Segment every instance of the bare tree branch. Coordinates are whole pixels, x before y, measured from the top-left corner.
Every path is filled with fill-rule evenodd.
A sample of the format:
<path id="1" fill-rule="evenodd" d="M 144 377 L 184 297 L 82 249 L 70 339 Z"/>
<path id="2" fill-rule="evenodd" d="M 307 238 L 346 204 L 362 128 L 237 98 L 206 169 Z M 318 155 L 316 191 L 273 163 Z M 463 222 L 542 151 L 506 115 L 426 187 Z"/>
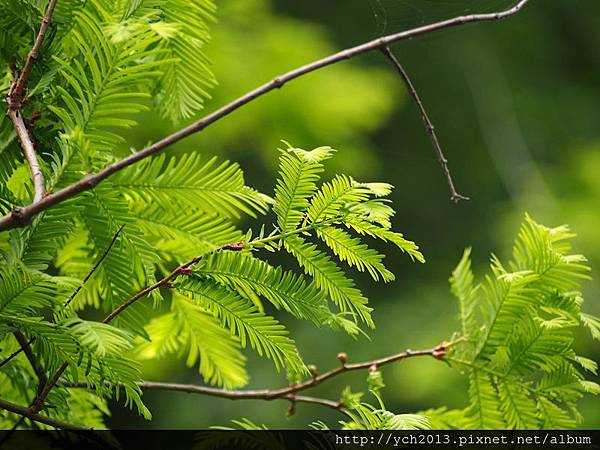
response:
<path id="1" fill-rule="evenodd" d="M 318 404 L 344 412 L 344 403 L 316 397 L 298 396 L 297 393 L 314 387 L 328 380 L 350 371 L 368 370 L 373 371 L 382 366 L 413 357 L 430 356 L 441 360 L 445 358 L 450 347 L 459 341 L 443 342 L 433 348 L 421 350 L 408 350 L 382 358 L 356 363 L 347 363 L 347 355 L 341 352 L 337 357 L 341 364 L 337 367 L 319 375 L 316 368 L 312 366 L 311 370 L 313 377 L 301 383 L 278 389 L 240 390 L 229 390 L 191 384 L 145 381 L 138 384 L 144 390 L 161 390 L 181 392 L 211 396 L 233 400 L 256 399 L 269 401 L 279 399 L 289 400 L 293 404 L 287 414 L 292 414 L 295 403 L 301 402 Z M 88 388 L 86 381 L 76 383 L 63 383 L 62 386 Z"/>
<path id="2" fill-rule="evenodd" d="M 10 99 L 21 101 L 23 97 L 24 92 L 30 72 L 37 59 L 48 29 L 50 24 L 52 21 L 52 15 L 58 0 L 50 0 L 39 31 L 33 46 L 29 53 L 25 64 L 19 76 L 11 87 L 8 95 Z"/>
<path id="3" fill-rule="evenodd" d="M 304 403 L 315 404 L 327 407 L 341 412 L 342 413 L 347 415 L 346 410 L 340 402 L 321 398 L 317 397 L 307 396 L 297 396 L 293 395 L 288 397 L 288 400 L 290 400 L 291 404 L 286 415 L 290 416 L 295 413 L 295 403 Z"/>
<path id="4" fill-rule="evenodd" d="M 39 202 L 45 197 L 45 180 L 39 164 L 33 143 L 26 126 L 22 114 L 23 96 L 29 75 L 34 64 L 38 57 L 49 26 L 52 20 L 52 16 L 57 0 L 51 0 L 49 4 L 38 34 L 33 46 L 28 55 L 25 65 L 18 75 L 12 83 L 7 96 L 8 110 L 7 114 L 14 126 L 16 133 L 29 166 L 34 186 L 34 192 L 33 205 Z"/>
<path id="5" fill-rule="evenodd" d="M 31 175 L 34 185 L 34 193 L 33 204 L 40 202 L 44 198 L 45 192 L 45 182 L 43 174 L 35 151 L 34 146 L 24 121 L 21 110 L 9 103 L 9 109 L 7 114 L 12 122 L 26 159 L 30 169 Z"/>
<path id="6" fill-rule="evenodd" d="M 388 46 L 385 46 L 380 49 L 387 58 L 388 58 L 398 71 L 405 83 L 418 108 L 437 155 L 448 184 L 451 195 L 450 199 L 455 202 L 462 200 L 468 200 L 469 198 L 460 194 L 456 191 L 452 177 L 448 166 L 448 162 L 442 149 L 439 143 L 435 129 L 429 117 L 421 99 L 416 90 L 410 78 L 404 68 L 399 61 L 393 54 Z"/>
<path id="7" fill-rule="evenodd" d="M 105 250 L 96 263 L 88 273 L 79 286 L 75 290 L 68 299 L 62 307 L 67 307 L 73 300 L 100 266 L 111 250 L 125 226 L 124 223 L 118 230 L 113 237 L 111 241 Z"/>
<path id="8" fill-rule="evenodd" d="M 277 389 L 245 390 L 227 390 L 195 385 L 171 383 L 151 382 L 144 382 L 139 385 L 144 389 L 156 389 L 187 392 L 232 399 L 258 399 L 269 400 L 286 397 L 316 386 L 328 380 L 347 372 L 363 370 L 376 370 L 380 367 L 405 359 L 423 356 L 433 356 L 438 359 L 443 359 L 453 343 L 443 342 L 437 346 L 429 349 L 419 350 L 408 350 L 382 358 L 356 363 L 348 364 L 346 355 L 342 353 L 337 356 L 341 364 L 337 367 L 319 375 L 316 369 L 313 370 L 313 377 L 306 381 L 283 388 Z"/>
<path id="9" fill-rule="evenodd" d="M 54 193 L 47 195 L 39 201 L 25 207 L 17 208 L 0 219 L 0 231 L 11 228 L 25 226 L 32 217 L 39 213 L 80 193 L 93 188 L 99 183 L 111 175 L 141 160 L 157 153 L 186 137 L 194 133 L 199 132 L 245 105 L 273 90 L 281 88 L 287 83 L 295 79 L 317 70 L 371 51 L 380 49 L 396 42 L 439 30 L 475 22 L 500 20 L 516 14 L 527 4 L 529 0 L 519 0 L 514 6 L 504 11 L 484 14 L 464 15 L 378 38 L 351 48 L 346 49 L 285 73 L 258 87 L 184 128 L 129 156 L 108 166 L 95 174 L 89 175 L 74 183 Z"/>
<path id="10" fill-rule="evenodd" d="M 31 348 L 31 344 L 35 339 L 28 340 L 20 331 L 16 331 L 13 333 L 22 350 L 25 354 L 27 358 L 35 372 L 38 378 L 38 395 L 49 380 L 43 368 L 40 364 L 37 358 L 33 352 Z"/>

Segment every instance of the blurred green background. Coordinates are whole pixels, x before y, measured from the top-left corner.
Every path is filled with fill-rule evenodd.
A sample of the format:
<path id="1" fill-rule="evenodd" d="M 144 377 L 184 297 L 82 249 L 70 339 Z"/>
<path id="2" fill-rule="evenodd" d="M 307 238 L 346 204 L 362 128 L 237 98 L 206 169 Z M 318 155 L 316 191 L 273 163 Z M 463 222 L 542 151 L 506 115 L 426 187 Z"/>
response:
<path id="1" fill-rule="evenodd" d="M 599 314 L 600 216 L 600 2 L 589 0 L 533 0 L 522 13 L 504 22 L 475 24 L 446 30 L 396 44 L 393 49 L 410 74 L 433 120 L 459 191 L 472 199 L 453 205 L 432 147 L 416 109 L 398 76 L 381 53 L 368 54 L 308 75 L 256 101 L 176 146 L 173 152 L 192 150 L 240 161 L 250 185 L 272 194 L 281 138 L 306 149 L 328 144 L 339 150 L 328 175 L 343 171 L 362 181 L 387 181 L 395 185 L 396 229 L 419 243 L 428 261 L 423 266 L 392 250 L 386 260 L 397 275 L 395 283 L 376 286 L 365 277 L 356 276 L 375 309 L 376 330 L 356 341 L 285 317 L 307 361 L 325 370 L 337 364 L 336 353 L 346 351 L 351 362 L 382 356 L 409 348 L 431 347 L 448 338 L 457 327 L 456 305 L 449 292 L 447 279 L 465 247 L 472 246 L 476 273 L 484 272 L 491 252 L 506 256 L 525 211 L 546 225 L 570 224 L 579 235 L 575 249 L 590 258 L 596 280 L 585 284 L 586 311 Z M 210 111 L 280 73 L 343 48 L 386 34 L 461 14 L 499 10 L 514 3 L 505 0 L 221 0 L 209 50 L 219 84 L 205 110 Z M 231 401 L 183 394 L 149 392 L 144 395 L 155 417 L 150 423 L 118 407 L 108 425 L 119 428 L 202 428 L 245 416 L 273 428 L 302 428 L 318 417 L 334 427 L 341 416 L 317 406 L 301 404 L 293 417 L 286 418 L 287 401 Z M 404 413 L 437 406 L 463 407 L 467 403 L 466 379 L 439 362 L 427 359 L 416 359 L 383 368 L 387 409 Z M 199 374 L 174 358 L 145 365 L 146 379 L 201 383 Z M 174 130 L 174 125 L 149 115 L 139 120 L 144 125 L 132 131 L 131 142 L 137 148 Z M 268 361 L 259 361 L 249 352 L 252 387 L 278 387 L 287 383 Z M 334 399 L 347 383 L 363 390 L 365 374 L 346 374 L 319 387 L 313 392 Z M 585 428 L 600 428 L 600 400 L 588 397 L 582 404 Z M 600 349 L 588 336 L 581 336 L 579 352 L 599 361 Z"/>

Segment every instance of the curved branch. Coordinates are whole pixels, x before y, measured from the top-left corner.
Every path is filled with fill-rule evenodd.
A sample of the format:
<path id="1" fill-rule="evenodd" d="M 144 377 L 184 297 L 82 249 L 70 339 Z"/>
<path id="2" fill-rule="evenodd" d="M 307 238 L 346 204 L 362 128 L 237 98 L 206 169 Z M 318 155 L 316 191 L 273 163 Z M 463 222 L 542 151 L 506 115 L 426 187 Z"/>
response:
<path id="1" fill-rule="evenodd" d="M 382 358 L 356 363 L 347 364 L 346 360 L 347 356 L 341 352 L 338 356 L 341 365 L 324 373 L 319 375 L 316 368 L 312 368 L 313 377 L 305 382 L 278 389 L 236 390 L 230 390 L 191 384 L 146 381 L 138 383 L 142 390 L 162 390 L 205 395 L 233 400 L 256 399 L 269 401 L 278 399 L 289 400 L 292 404 L 287 414 L 293 414 L 295 404 L 300 402 L 317 404 L 338 410 L 345 414 L 344 403 L 316 397 L 296 395 L 297 393 L 316 386 L 330 379 L 350 371 L 367 370 L 371 371 L 376 370 L 380 367 L 405 359 L 422 356 L 431 356 L 442 361 L 446 356 L 449 348 L 458 341 L 453 342 L 443 342 L 433 348 L 421 350 L 408 350 Z M 61 386 L 77 388 L 88 388 L 86 381 L 77 383 L 61 383 Z"/>
<path id="2" fill-rule="evenodd" d="M 446 179 L 451 195 L 449 200 L 456 202 L 463 200 L 469 200 L 469 198 L 457 192 L 449 169 L 447 160 L 439 142 L 436 132 L 422 101 L 405 69 L 399 61 L 394 55 L 387 45 L 381 49 L 384 55 L 387 57 L 397 70 L 405 83 L 418 108 L 437 155 L 439 161 Z"/>
<path id="3" fill-rule="evenodd" d="M 197 385 L 159 382 L 142 382 L 139 386 L 143 389 L 156 389 L 194 393 L 236 400 L 241 399 L 257 399 L 270 400 L 287 397 L 316 386 L 343 373 L 361 370 L 376 370 L 380 367 L 405 359 L 423 356 L 432 356 L 438 359 L 443 359 L 452 343 L 444 342 L 433 348 L 421 350 L 407 350 L 393 355 L 378 359 L 350 364 L 345 362 L 345 354 L 338 355 L 341 365 L 318 376 L 315 369 L 313 378 L 301 383 L 278 389 L 240 390 L 229 390 Z"/>
<path id="4" fill-rule="evenodd" d="M 23 68 L 11 85 L 7 96 L 8 110 L 7 114 L 12 122 L 29 166 L 34 186 L 34 193 L 33 204 L 39 203 L 45 197 L 45 182 L 32 140 L 22 115 L 23 96 L 29 75 L 34 64 L 38 57 L 49 26 L 52 20 L 52 15 L 58 0 L 51 0 L 48 6 L 34 44 L 28 55 L 26 62 Z"/>
<path id="5" fill-rule="evenodd" d="M 16 107 L 11 105 L 9 108 L 7 115 L 12 122 L 30 170 L 34 186 L 34 193 L 33 204 L 39 203 L 45 197 L 45 182 L 30 134 L 25 124 L 21 110 Z"/>
<path id="6" fill-rule="evenodd" d="M 111 175 L 137 162 L 161 151 L 189 135 L 199 132 L 257 98 L 283 86 L 290 81 L 317 70 L 374 50 L 378 50 L 396 42 L 439 30 L 475 22 L 500 20 L 518 13 L 530 0 L 519 0 L 513 7 L 501 12 L 465 15 L 385 36 L 370 41 L 341 51 L 290 71 L 275 78 L 236 99 L 186 127 L 131 155 L 110 165 L 93 175 L 89 175 L 74 183 L 56 192 L 46 196 L 41 200 L 23 208 L 17 208 L 0 219 L 0 231 L 26 225 L 31 218 L 37 214 L 80 193 L 93 188 L 99 183 Z"/>

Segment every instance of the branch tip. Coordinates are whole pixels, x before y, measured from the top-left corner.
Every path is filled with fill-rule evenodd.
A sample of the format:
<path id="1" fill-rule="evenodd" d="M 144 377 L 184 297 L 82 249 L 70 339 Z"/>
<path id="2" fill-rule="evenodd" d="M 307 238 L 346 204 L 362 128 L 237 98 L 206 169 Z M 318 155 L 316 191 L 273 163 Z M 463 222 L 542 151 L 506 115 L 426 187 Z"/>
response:
<path id="1" fill-rule="evenodd" d="M 408 74 L 400 62 L 392 52 L 390 48 L 386 45 L 380 49 L 396 69 L 403 80 L 420 113 L 426 129 L 432 143 L 448 185 L 451 194 L 450 199 L 456 203 L 460 200 L 468 200 L 468 198 L 458 193 L 455 188 L 454 183 L 448 165 L 448 161 L 441 147 L 433 124 L 417 91 Z"/>

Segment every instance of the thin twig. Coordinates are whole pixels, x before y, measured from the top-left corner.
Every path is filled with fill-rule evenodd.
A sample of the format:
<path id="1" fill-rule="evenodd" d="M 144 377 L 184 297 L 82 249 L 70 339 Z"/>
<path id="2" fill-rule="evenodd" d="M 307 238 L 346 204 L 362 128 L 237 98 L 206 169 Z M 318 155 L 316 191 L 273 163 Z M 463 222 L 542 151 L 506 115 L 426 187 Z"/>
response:
<path id="1" fill-rule="evenodd" d="M 287 83 L 295 79 L 317 70 L 371 51 L 380 49 L 396 42 L 443 29 L 475 22 L 500 20 L 516 14 L 527 4 L 529 0 L 520 0 L 512 7 L 504 11 L 494 13 L 465 15 L 385 36 L 336 53 L 290 71 L 277 77 L 240 97 L 184 128 L 129 156 L 108 166 L 95 174 L 85 176 L 80 180 L 60 190 L 45 196 L 42 200 L 25 207 L 15 209 L 0 219 L 0 231 L 11 228 L 25 226 L 32 217 L 39 213 L 80 193 L 93 188 L 104 179 L 143 159 L 155 154 L 161 151 L 189 135 L 199 132 L 257 98 L 283 86 Z"/>
<path id="2" fill-rule="evenodd" d="M 68 368 L 69 362 L 64 362 L 57 370 L 48 381 L 45 385 L 41 392 L 36 398 L 33 402 L 29 409 L 33 413 L 39 412 L 42 408 L 47 397 L 52 389 L 60 378 L 64 372 Z"/>
<path id="3" fill-rule="evenodd" d="M 49 3 L 36 39 L 32 48 L 29 53 L 25 64 L 19 76 L 9 91 L 9 96 L 13 100 L 18 100 L 19 102 L 22 100 L 27 81 L 32 68 L 39 56 L 39 53 L 49 27 L 52 21 L 52 15 L 58 0 L 51 0 Z"/>
<path id="4" fill-rule="evenodd" d="M 34 353 L 32 352 L 31 345 L 33 339 L 29 340 L 23 335 L 21 331 L 16 331 L 13 333 L 22 350 L 25 354 L 27 358 L 38 378 L 38 394 L 41 392 L 48 381 L 48 378 L 45 372 Z"/>
<path id="5" fill-rule="evenodd" d="M 15 351 L 10 355 L 4 359 L 0 362 L 0 368 L 4 367 L 7 364 L 21 353 L 23 352 L 23 348 L 19 348 L 19 349 Z M 28 341 L 29 346 L 30 345 L 35 341 L 35 338 L 33 338 Z"/>
<path id="6" fill-rule="evenodd" d="M 77 295 L 99 267 L 108 255 L 125 226 L 124 223 L 115 234 L 106 249 L 96 263 L 91 269 L 81 283 L 75 290 L 64 304 L 63 308 L 67 307 Z M 7 364 L 24 350 L 23 344 L 21 348 L 12 353 L 10 356 L 0 362 L 0 368 Z M 28 347 L 37 339 L 34 337 L 27 341 Z M 49 380 L 46 379 L 45 383 Z"/>
<path id="7" fill-rule="evenodd" d="M 27 418 L 34 421 L 48 425 L 58 429 L 69 430 L 91 430 L 88 428 L 57 419 L 41 415 L 31 411 L 29 408 L 0 399 L 0 408 Z"/>
<path id="8" fill-rule="evenodd" d="M 172 272 L 167 275 L 153 284 L 143 289 L 116 308 L 104 318 L 103 323 L 109 323 L 126 309 L 141 298 L 142 298 L 152 291 L 166 284 L 178 275 L 185 272 L 189 267 L 198 262 L 205 255 L 201 255 L 191 259 L 175 268 Z M 64 372 L 68 367 L 68 362 L 64 362 L 57 370 L 46 384 L 44 388 L 31 407 L 32 411 L 37 412 L 41 410 L 46 399 L 50 391 L 56 384 Z M 243 249 L 243 243 L 239 242 L 223 245 L 212 251 L 227 250 L 231 250 L 238 251 Z"/>
<path id="9" fill-rule="evenodd" d="M 144 288 L 116 308 L 103 319 L 102 323 L 109 323 L 131 305 L 151 292 L 165 285 L 178 275 L 183 271 L 199 261 L 201 257 L 196 257 L 178 266 L 171 272 L 167 275 L 153 284 Z"/>
<path id="10" fill-rule="evenodd" d="M 29 166 L 34 186 L 34 195 L 33 204 L 40 202 L 45 197 L 45 181 L 35 150 L 31 137 L 24 121 L 22 112 L 23 96 L 31 70 L 38 57 L 49 26 L 52 20 L 52 16 L 57 0 L 50 1 L 38 34 L 33 46 L 28 55 L 25 65 L 11 85 L 7 96 L 8 110 L 7 114 L 12 122 Z"/>
<path id="11" fill-rule="evenodd" d="M 296 403 L 306 403 L 315 404 L 327 407 L 342 412 L 343 414 L 347 414 L 345 409 L 342 403 L 338 401 L 334 401 L 317 397 L 307 396 L 293 396 L 287 399 L 293 402 L 287 415 L 292 415 L 294 411 L 293 408 Z"/>
<path id="12" fill-rule="evenodd" d="M 329 407 L 343 412 L 344 407 L 343 403 L 315 397 L 298 396 L 297 393 L 314 387 L 328 380 L 347 372 L 362 370 L 375 370 L 382 366 L 413 357 L 431 356 L 441 360 L 445 359 L 449 348 L 458 341 L 444 342 L 433 348 L 421 350 L 408 350 L 382 358 L 351 364 L 346 363 L 346 354 L 338 354 L 341 364 L 337 367 L 319 375 L 314 367 L 312 377 L 306 381 L 279 389 L 239 390 L 229 390 L 191 384 L 145 381 L 137 384 L 144 390 L 161 390 L 183 392 L 211 396 L 233 400 L 256 399 L 269 401 L 279 399 L 287 399 L 293 403 L 298 402 L 314 403 Z M 88 388 L 86 381 L 76 383 L 63 383 L 62 386 Z"/>
<path id="13" fill-rule="evenodd" d="M 205 254 L 195 257 L 184 263 L 177 266 L 174 270 L 164 277 L 153 284 L 141 290 L 116 308 L 102 320 L 103 323 L 109 323 L 126 309 L 141 298 L 153 291 L 166 284 L 180 274 L 185 272 L 189 267 L 199 262 Z M 211 252 L 212 253 L 222 250 L 229 250 L 238 251 L 243 249 L 243 243 L 239 242 L 240 243 L 226 244 L 219 247 Z"/>
<path id="14" fill-rule="evenodd" d="M 437 155 L 439 161 L 447 181 L 451 195 L 450 199 L 455 202 L 462 200 L 468 200 L 469 198 L 458 193 L 455 188 L 454 183 L 448 165 L 447 159 L 441 147 L 434 127 L 425 108 L 423 103 L 406 71 L 399 61 L 394 55 L 388 46 L 381 47 L 382 53 L 388 58 L 395 67 L 404 81 L 410 94 L 414 100 L 418 108 Z"/>
<path id="15" fill-rule="evenodd" d="M 442 360 L 452 343 L 444 342 L 433 348 L 422 350 L 408 350 L 383 358 L 351 364 L 343 362 L 337 367 L 320 375 L 316 375 L 308 380 L 301 383 L 278 389 L 244 390 L 227 390 L 195 385 L 171 383 L 151 382 L 144 382 L 139 385 L 144 389 L 157 389 L 179 391 L 202 394 L 231 399 L 258 399 L 269 400 L 286 397 L 291 394 L 295 394 L 318 385 L 343 373 L 360 370 L 371 370 L 408 358 L 424 356 L 433 356 Z M 345 355 L 339 355 L 340 359 L 345 360 Z"/>
<path id="16" fill-rule="evenodd" d="M 105 250 L 96 263 L 88 273 L 79 286 L 75 290 L 64 304 L 63 307 L 67 307 L 73 300 L 100 266 L 111 250 L 125 226 L 124 223 L 118 230 L 113 237 L 111 241 Z"/>
<path id="17" fill-rule="evenodd" d="M 255 247 L 287 237 L 294 234 L 300 234 L 315 228 L 317 224 L 313 223 L 294 230 L 265 237 L 247 242 L 240 241 L 219 246 L 210 251 L 195 257 L 177 267 L 167 275 L 153 284 L 143 289 L 131 297 L 111 312 L 103 321 L 103 323 L 109 323 L 117 316 L 134 303 L 156 289 L 167 284 L 178 275 L 184 273 L 193 265 L 199 262 L 202 258 L 214 253 L 225 250 L 234 251 L 240 251 L 246 248 Z M 336 216 L 319 223 L 330 223 L 340 219 L 343 216 Z"/>

